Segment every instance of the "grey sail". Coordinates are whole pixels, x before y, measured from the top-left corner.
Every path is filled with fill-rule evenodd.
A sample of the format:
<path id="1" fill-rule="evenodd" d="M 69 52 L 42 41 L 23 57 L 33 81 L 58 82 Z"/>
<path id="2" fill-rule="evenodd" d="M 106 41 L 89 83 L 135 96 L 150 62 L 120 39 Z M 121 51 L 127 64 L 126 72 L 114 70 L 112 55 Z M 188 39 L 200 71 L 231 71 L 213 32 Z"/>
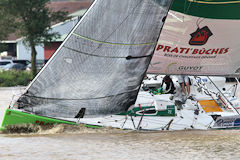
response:
<path id="1" fill-rule="evenodd" d="M 119 113 L 127 110 L 130 106 L 134 104 L 143 78 L 151 59 L 166 16 L 172 0 L 96 0 L 85 15 L 75 27 L 60 47 L 54 54 L 42 70 L 29 86 L 25 94 L 20 97 L 18 101 L 18 108 L 40 115 L 54 117 L 72 118 L 76 116 L 81 108 L 86 108 L 85 115 L 102 115 Z"/>

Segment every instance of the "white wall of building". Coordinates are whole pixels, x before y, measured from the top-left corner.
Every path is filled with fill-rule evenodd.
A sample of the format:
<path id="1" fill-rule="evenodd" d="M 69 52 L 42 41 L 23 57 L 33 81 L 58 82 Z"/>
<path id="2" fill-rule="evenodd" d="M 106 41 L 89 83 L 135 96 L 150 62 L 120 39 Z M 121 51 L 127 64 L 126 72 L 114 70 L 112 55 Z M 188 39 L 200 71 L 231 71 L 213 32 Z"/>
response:
<path id="1" fill-rule="evenodd" d="M 16 48 L 17 46 L 16 50 L 17 48 L 17 59 L 22 59 L 31 60 L 31 49 L 23 44 L 23 40 L 19 40 L 17 43 Z M 37 54 L 37 59 L 40 60 L 44 59 L 44 50 L 43 46 L 37 46 L 35 47 Z"/>
<path id="2" fill-rule="evenodd" d="M 79 19 L 80 18 L 76 17 L 64 22 L 62 22 L 53 26 L 52 27 L 52 32 L 58 32 L 60 35 L 69 34 L 70 32 L 79 20 Z M 16 47 L 17 51 L 17 59 L 22 59 L 31 60 L 31 49 L 23 44 L 23 40 L 22 38 L 18 40 L 17 41 Z M 37 56 L 37 60 L 44 60 L 44 45 L 39 45 L 41 46 L 36 46 Z"/>

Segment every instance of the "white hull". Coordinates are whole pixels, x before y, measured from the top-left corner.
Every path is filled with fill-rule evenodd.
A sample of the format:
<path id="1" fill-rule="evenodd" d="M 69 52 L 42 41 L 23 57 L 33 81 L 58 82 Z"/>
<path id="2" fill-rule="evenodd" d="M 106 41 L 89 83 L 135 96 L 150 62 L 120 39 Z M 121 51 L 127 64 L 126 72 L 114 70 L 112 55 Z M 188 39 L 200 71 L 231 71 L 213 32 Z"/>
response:
<path id="1" fill-rule="evenodd" d="M 80 122 L 83 123 L 94 125 L 104 126 L 109 127 L 114 127 L 123 129 L 142 130 L 178 130 L 195 129 L 206 130 L 211 128 L 212 127 L 213 119 L 209 116 L 205 114 L 200 114 L 197 116 L 190 116 L 193 115 L 193 111 L 186 110 L 184 110 L 180 112 L 176 114 L 178 115 L 174 117 L 158 117 L 150 116 L 136 117 L 132 117 L 132 120 L 129 115 L 126 120 L 126 116 L 114 115 L 110 116 L 101 118 L 97 118 L 81 119 Z M 142 117 L 142 122 L 141 120 Z"/>
<path id="2" fill-rule="evenodd" d="M 214 120 L 212 115 L 217 115 L 220 117 L 238 116 L 237 112 L 233 109 L 229 107 L 224 106 L 220 106 L 222 111 L 218 112 L 206 112 L 202 107 L 199 102 L 201 100 L 212 100 L 212 98 L 217 98 L 208 95 L 204 92 L 198 92 L 196 84 L 194 81 L 191 87 L 191 93 L 193 93 L 195 99 L 193 100 L 187 99 L 184 105 L 182 105 L 182 109 L 178 110 L 178 107 L 173 103 L 177 98 L 170 100 L 171 95 L 153 95 L 146 91 L 140 91 L 135 105 L 134 107 L 140 109 L 145 106 L 154 106 L 158 100 L 163 110 L 164 110 L 165 105 L 174 105 L 175 111 L 175 115 L 167 116 L 157 116 L 157 111 L 154 113 L 147 113 L 147 112 L 143 115 L 140 113 L 136 115 L 114 115 L 98 118 L 82 118 L 76 122 L 100 126 L 113 127 L 124 129 L 143 130 L 189 130 L 193 129 L 200 130 L 216 129 L 221 128 L 229 128 L 234 127 L 234 119 L 231 125 L 227 124 L 220 124 L 220 126 L 216 126 L 216 119 Z M 240 103 L 239 103 L 238 99 L 229 95 L 232 93 L 226 92 L 225 94 L 229 99 L 234 106 L 237 110 Z M 217 85 L 223 88 L 225 84 L 225 78 L 217 77 L 215 81 Z M 157 81 L 161 81 L 161 79 L 157 79 L 155 82 L 151 80 L 151 85 L 157 85 Z M 174 82 L 176 85 L 177 91 L 179 88 L 175 78 L 173 78 Z M 206 83 L 206 87 L 207 86 L 216 92 L 217 90 L 210 87 L 210 85 Z M 158 111 L 160 109 L 155 107 Z"/>

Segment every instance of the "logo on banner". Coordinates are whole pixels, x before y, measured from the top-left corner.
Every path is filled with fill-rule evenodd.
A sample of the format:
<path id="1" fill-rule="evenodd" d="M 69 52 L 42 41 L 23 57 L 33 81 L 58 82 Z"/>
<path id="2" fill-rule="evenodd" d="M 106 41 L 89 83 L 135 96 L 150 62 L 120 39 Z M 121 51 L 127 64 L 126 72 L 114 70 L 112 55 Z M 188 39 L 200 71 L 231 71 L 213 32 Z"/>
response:
<path id="1" fill-rule="evenodd" d="M 202 70 L 203 66 L 179 66 L 178 69 L 180 71 L 184 71 L 187 72 L 185 71 L 192 72 L 200 72 Z"/>
<path id="2" fill-rule="evenodd" d="M 234 116 L 230 117 L 226 117 L 228 118 L 222 117 L 220 117 L 216 120 L 216 124 L 215 122 L 214 126 L 219 127 L 229 127 L 240 126 L 240 120 L 239 116 Z"/>
<path id="3" fill-rule="evenodd" d="M 202 28 L 199 28 L 194 32 L 191 34 L 190 33 L 191 37 L 191 38 L 189 42 L 190 45 L 202 45 L 206 44 L 210 36 L 211 37 L 213 34 L 207 26 L 206 26 Z"/>

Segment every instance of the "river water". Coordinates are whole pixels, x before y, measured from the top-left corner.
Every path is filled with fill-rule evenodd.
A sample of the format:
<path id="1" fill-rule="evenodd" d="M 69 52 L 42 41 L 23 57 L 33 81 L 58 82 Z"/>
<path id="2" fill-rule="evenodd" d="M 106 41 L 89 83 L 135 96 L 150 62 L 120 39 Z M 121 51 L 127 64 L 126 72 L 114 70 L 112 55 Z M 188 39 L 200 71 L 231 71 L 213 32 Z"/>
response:
<path id="1" fill-rule="evenodd" d="M 0 133 L 0 159 L 7 160 L 58 160 L 117 160 L 148 160 L 171 159 L 187 160 L 198 159 L 204 160 L 205 159 L 240 159 L 240 130 L 223 130 L 201 131 L 185 131 L 153 132 L 141 131 L 139 132 L 109 128 L 95 129 L 86 128 L 82 126 L 57 125 L 50 129 L 38 128 L 38 131 L 34 133 Z M 19 94 L 23 90 L 18 88 L 5 88 L 0 90 L 0 117 L 1 121 L 4 110 L 10 102 L 13 94 Z"/>

